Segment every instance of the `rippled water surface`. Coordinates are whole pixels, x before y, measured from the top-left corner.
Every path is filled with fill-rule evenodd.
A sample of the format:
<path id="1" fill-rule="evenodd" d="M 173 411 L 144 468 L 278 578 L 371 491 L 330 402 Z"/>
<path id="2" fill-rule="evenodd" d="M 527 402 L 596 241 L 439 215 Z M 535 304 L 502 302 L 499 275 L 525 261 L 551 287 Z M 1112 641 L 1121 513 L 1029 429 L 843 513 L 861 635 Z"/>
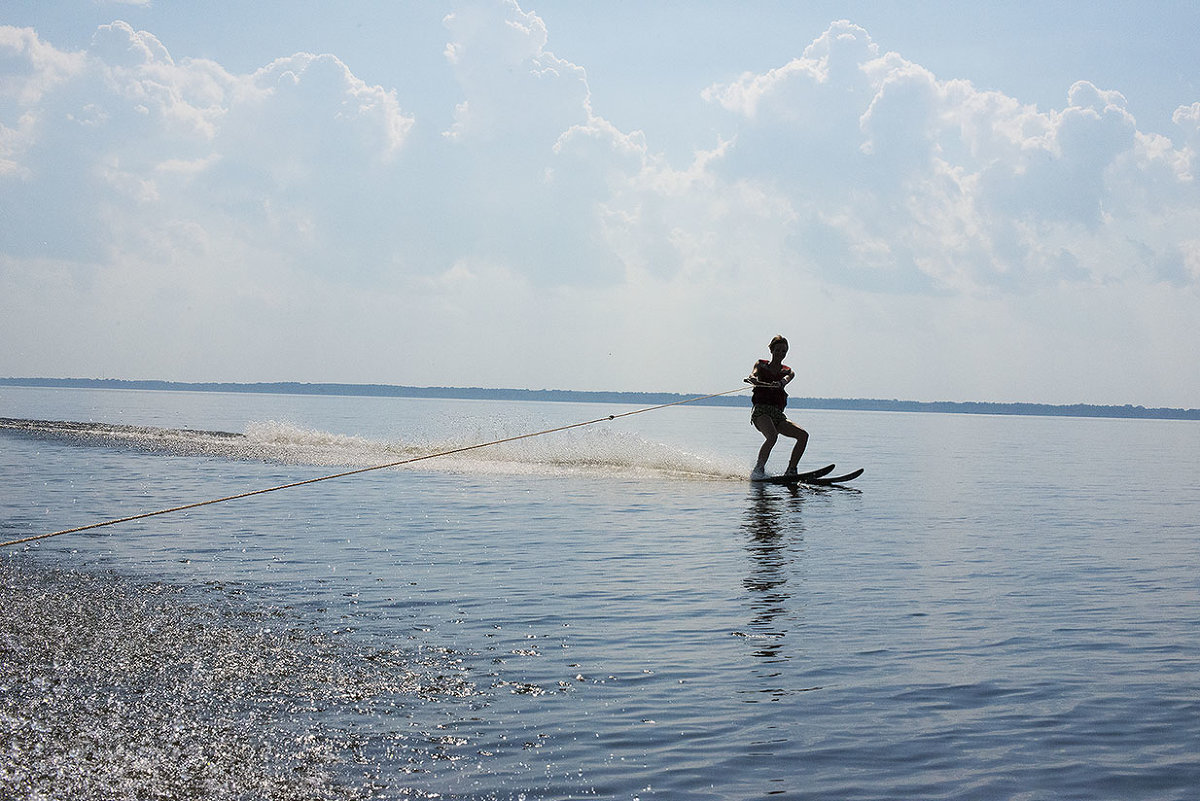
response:
<path id="1" fill-rule="evenodd" d="M 744 408 L 676 407 L 529 440 L 8 548 L 0 553 L 0 796 L 22 798 L 636 798 L 1191 799 L 1200 780 L 1200 425 L 1191 422 L 792 411 L 813 435 L 806 463 L 867 468 L 848 489 L 753 487 L 744 480 L 759 445 Z M 0 539 L 6 540 L 296 481 L 609 415 L 625 406 L 0 388 L 0 417 L 52 426 L 0 425 Z"/>

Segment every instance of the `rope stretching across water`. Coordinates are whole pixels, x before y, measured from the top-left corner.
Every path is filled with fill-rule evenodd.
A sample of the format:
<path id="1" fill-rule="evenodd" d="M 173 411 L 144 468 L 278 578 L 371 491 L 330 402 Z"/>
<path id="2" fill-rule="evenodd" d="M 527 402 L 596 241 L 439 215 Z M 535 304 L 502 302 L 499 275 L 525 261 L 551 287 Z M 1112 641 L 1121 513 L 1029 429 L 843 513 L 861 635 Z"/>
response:
<path id="1" fill-rule="evenodd" d="M 558 427 L 461 447 L 439 452 L 290 483 L 236 494 L 95 523 L 48 533 L 39 534 L 0 543 L 0 548 L 36 541 L 66 534 L 74 533 L 201 507 L 316 483 L 409 464 L 417 462 L 568 430 L 669 407 L 701 401 L 745 390 L 744 386 L 736 389 L 643 408 Z"/>

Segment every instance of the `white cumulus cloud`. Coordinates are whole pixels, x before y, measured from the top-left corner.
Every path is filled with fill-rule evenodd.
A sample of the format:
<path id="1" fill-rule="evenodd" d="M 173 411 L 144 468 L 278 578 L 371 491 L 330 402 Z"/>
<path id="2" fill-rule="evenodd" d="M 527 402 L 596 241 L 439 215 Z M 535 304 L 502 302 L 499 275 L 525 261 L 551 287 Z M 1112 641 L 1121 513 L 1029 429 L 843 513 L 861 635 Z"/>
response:
<path id="1" fill-rule="evenodd" d="M 941 76 L 885 46 L 852 21 L 835 21 L 775 67 L 694 89 L 705 99 L 712 140 L 677 163 L 662 154 L 676 150 L 611 122 L 593 100 L 584 66 L 557 52 L 544 20 L 511 0 L 471 0 L 451 5 L 432 48 L 450 91 L 416 100 L 359 77 L 350 53 L 269 53 L 250 71 L 173 53 L 173 42 L 119 21 L 98 27 L 87 48 L 64 51 L 29 28 L 0 27 L 0 334 L 15 345 L 0 361 L 0 373 L 114 374 L 171 378 L 300 379 L 535 385 L 549 362 L 572 371 L 542 382 L 586 388 L 688 389 L 717 380 L 781 329 L 799 340 L 844 331 L 838 347 L 806 355 L 814 394 L 953 395 L 956 380 L 1002 399 L 1043 399 L 1019 388 L 1054 381 L 1068 359 L 1125 387 L 1153 384 L 1146 350 L 1173 341 L 1200 348 L 1196 332 L 1178 329 L 1200 295 L 1200 102 L 1178 107 L 1169 134 L 1142 131 L 1124 95 L 1090 80 L 1063 87 L 1062 104 L 1044 109 L 957 76 Z M 695 344 L 705 366 L 662 363 L 648 344 L 666 333 Z M 475 348 L 487 363 L 444 374 L 430 354 Z M 1123 370 L 1108 370 L 1095 341 L 1123 359 Z M 1029 351 L 1052 338 L 1063 347 L 1057 357 Z M 1006 341 L 1024 350 L 1022 364 L 1006 359 Z M 574 359 L 562 367 L 563 341 L 572 342 Z M 914 353 L 943 348 L 911 369 Z"/>
<path id="2" fill-rule="evenodd" d="M 9 253 L 48 253 L 95 264 L 153 229 L 170 230 L 184 222 L 220 239 L 241 221 L 261 221 L 274 216 L 281 245 L 304 238 L 306 226 L 318 229 L 337 223 L 318 202 L 338 187 L 344 197 L 356 191 L 400 150 L 414 121 L 403 114 L 393 93 L 358 80 L 337 57 L 299 54 L 273 63 L 251 75 L 233 75 L 214 62 L 198 59 L 175 60 L 155 36 L 119 21 L 99 28 L 85 53 L 61 53 L 29 31 L 2 29 L 11 69 L 5 76 L 6 107 L 2 144 L 8 179 L 3 187 L 14 211 L 0 222 Z"/>
<path id="3" fill-rule="evenodd" d="M 705 96 L 737 116 L 736 137 L 723 164 L 725 180 L 754 180 L 791 206 L 795 253 L 802 267 L 857 286 L 913 291 L 1005 288 L 1027 290 L 1038 283 L 1113 281 L 1189 281 L 1187 272 L 1170 266 L 1178 262 L 1178 231 L 1196 223 L 1200 197 L 1187 167 L 1193 160 L 1187 132 L 1183 148 L 1139 131 L 1122 95 L 1081 80 L 1070 88 L 1063 108 L 1042 111 L 995 92 L 979 91 L 964 80 L 944 80 L 895 53 L 882 53 L 863 28 L 839 21 L 807 47 L 803 56 L 773 70 L 706 89 Z M 1194 130 L 1193 112 L 1185 108 L 1175 115 L 1180 128 Z"/>

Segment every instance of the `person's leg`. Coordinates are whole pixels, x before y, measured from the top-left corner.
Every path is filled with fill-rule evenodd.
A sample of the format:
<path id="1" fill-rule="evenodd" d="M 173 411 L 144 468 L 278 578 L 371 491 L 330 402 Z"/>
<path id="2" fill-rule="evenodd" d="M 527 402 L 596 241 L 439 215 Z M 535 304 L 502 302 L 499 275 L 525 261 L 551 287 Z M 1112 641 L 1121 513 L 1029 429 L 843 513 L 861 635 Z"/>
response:
<path id="1" fill-rule="evenodd" d="M 779 432 L 770 416 L 764 414 L 755 419 L 754 426 L 764 435 L 764 442 L 760 449 L 754 470 L 755 475 L 765 473 L 765 467 L 771 452 L 777 440 Z"/>
<path id="2" fill-rule="evenodd" d="M 773 424 L 777 431 L 782 434 L 796 439 L 788 464 L 786 473 L 797 473 L 797 467 L 808 443 L 809 433 L 789 420 L 785 420 L 781 423 Z"/>

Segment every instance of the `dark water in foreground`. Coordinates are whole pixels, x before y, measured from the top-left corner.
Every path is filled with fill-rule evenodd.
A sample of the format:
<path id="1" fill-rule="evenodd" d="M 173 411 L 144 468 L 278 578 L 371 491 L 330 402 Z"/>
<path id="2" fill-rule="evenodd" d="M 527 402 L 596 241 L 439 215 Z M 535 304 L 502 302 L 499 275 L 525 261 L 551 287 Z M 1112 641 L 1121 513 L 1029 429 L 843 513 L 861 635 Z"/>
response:
<path id="1" fill-rule="evenodd" d="M 375 473 L 0 551 L 0 798 L 704 798 L 1191 799 L 1200 781 L 1200 429 L 1190 422 L 796 412 L 814 434 L 808 462 L 867 467 L 855 490 L 752 488 L 743 479 L 757 447 L 742 410 L 684 407 L 466 457 Z M 33 390 L 0 390 L 0 417 L 134 426 L 36 433 L 0 427 L 0 538 L 6 539 L 335 472 L 339 469 L 609 414 L 614 406 Z"/>

